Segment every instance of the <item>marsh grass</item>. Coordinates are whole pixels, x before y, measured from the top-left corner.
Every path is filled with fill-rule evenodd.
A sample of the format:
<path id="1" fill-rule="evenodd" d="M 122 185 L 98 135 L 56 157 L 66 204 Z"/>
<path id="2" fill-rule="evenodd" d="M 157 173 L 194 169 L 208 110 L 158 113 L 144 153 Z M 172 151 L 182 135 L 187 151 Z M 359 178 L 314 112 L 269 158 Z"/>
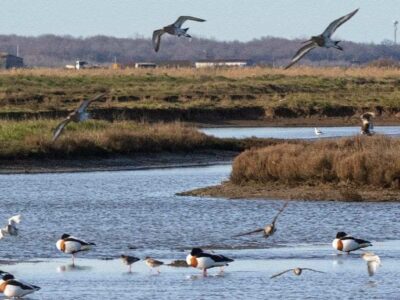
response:
<path id="1" fill-rule="evenodd" d="M 353 138 L 345 138 L 337 140 L 323 140 L 315 142 L 301 142 L 294 144 L 283 143 L 259 149 L 248 150 L 238 156 L 234 161 L 230 179 L 235 184 L 239 185 L 255 183 L 259 184 L 274 182 L 293 185 L 309 184 L 313 185 L 324 184 L 339 184 L 361 186 L 372 186 L 384 188 L 393 188 L 400 189 L 400 140 L 382 136 L 367 137 L 358 136 Z"/>
<path id="2" fill-rule="evenodd" d="M 269 139 L 257 139 L 253 138 L 241 140 L 233 139 L 221 139 L 207 135 L 189 126 L 178 123 L 158 123 L 152 124 L 121 121 L 111 123 L 106 121 L 92 120 L 80 123 L 70 123 L 56 142 L 52 142 L 52 132 L 60 120 L 46 120 L 8 121 L 2 120 L 0 124 L 0 159 L 51 158 L 57 159 L 87 157 L 105 157 L 119 155 L 132 155 L 136 153 L 144 153 L 150 155 L 162 152 L 192 152 L 208 150 L 213 151 L 225 150 L 238 152 L 253 147 L 260 147 L 280 142 L 279 140 Z"/>

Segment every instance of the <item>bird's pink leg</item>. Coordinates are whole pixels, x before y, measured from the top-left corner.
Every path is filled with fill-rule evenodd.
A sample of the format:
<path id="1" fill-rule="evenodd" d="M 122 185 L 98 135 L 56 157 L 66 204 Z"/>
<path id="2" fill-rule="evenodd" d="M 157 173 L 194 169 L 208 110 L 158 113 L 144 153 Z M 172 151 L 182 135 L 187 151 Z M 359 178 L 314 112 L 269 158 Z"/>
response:
<path id="1" fill-rule="evenodd" d="M 203 277 L 207 277 L 207 269 L 203 269 Z"/>

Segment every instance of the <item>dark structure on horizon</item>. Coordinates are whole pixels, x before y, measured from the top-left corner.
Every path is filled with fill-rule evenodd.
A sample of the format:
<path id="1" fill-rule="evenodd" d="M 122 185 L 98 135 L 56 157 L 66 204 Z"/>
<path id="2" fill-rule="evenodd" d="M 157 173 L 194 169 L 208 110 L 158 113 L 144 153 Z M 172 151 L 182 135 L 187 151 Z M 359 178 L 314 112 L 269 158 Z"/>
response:
<path id="1" fill-rule="evenodd" d="M 0 53 L 0 69 L 5 69 L 22 68 L 24 67 L 23 58 L 3 52 L 4 53 Z"/>

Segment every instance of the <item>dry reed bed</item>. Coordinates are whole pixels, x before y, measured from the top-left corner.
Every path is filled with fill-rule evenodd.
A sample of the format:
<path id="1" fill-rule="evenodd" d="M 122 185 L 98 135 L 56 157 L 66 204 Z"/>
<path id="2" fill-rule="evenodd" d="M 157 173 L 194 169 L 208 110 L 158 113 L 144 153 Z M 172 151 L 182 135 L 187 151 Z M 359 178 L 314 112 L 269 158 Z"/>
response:
<path id="1" fill-rule="evenodd" d="M 368 66 L 364 67 L 317 67 L 297 66 L 287 70 L 280 68 L 263 67 L 241 68 L 220 68 L 214 69 L 206 68 L 202 69 L 188 68 L 167 68 L 145 69 L 136 69 L 132 68 L 122 69 L 89 69 L 76 71 L 75 70 L 40 68 L 34 69 L 28 69 L 4 70 L 0 71 L 0 76 L 45 76 L 52 77 L 56 76 L 61 77 L 96 76 L 139 76 L 152 75 L 157 76 L 166 75 L 176 77 L 222 76 L 228 78 L 239 79 L 249 77 L 255 77 L 272 75 L 295 76 L 308 76 L 339 77 L 358 77 L 375 78 L 400 77 L 400 68 L 385 67 L 372 67 Z"/>
<path id="2" fill-rule="evenodd" d="M 88 157 L 106 157 L 116 155 L 131 155 L 137 153 L 143 153 L 151 155 L 162 152 L 193 152 L 207 150 L 217 151 L 222 150 L 239 152 L 252 147 L 259 147 L 278 143 L 281 140 L 267 139 L 247 139 L 243 140 L 231 139 L 221 139 L 204 134 L 192 127 L 178 123 L 159 123 L 153 124 L 122 121 L 112 123 L 92 120 L 77 124 L 72 123 L 67 126 L 64 132 L 56 142 L 52 142 L 52 133 L 58 122 L 54 120 L 31 120 L 27 121 L 0 121 L 0 159 L 51 158 L 58 159 Z"/>
<path id="3" fill-rule="evenodd" d="M 313 185 L 324 184 L 339 184 L 361 186 L 373 186 L 383 188 L 393 188 L 400 189 L 400 140 L 382 136 L 367 137 L 358 136 L 353 138 L 345 138 L 337 140 L 323 140 L 315 142 L 305 142 L 294 144 L 283 143 L 259 149 L 248 150 L 239 155 L 234 161 L 230 179 L 233 184 L 240 185 L 278 183 L 293 185 L 309 184 Z"/>

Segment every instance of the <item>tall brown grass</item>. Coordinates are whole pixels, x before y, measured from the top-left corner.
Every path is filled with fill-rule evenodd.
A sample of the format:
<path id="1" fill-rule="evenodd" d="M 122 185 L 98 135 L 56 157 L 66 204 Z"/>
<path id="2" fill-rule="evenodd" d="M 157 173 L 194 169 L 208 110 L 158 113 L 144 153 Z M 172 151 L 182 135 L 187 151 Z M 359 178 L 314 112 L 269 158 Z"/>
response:
<path id="1" fill-rule="evenodd" d="M 369 137 L 359 136 L 352 138 L 345 138 L 337 140 L 323 140 L 315 142 L 305 142 L 294 144 L 283 143 L 259 149 L 247 150 L 234 160 L 231 176 L 231 181 L 236 184 L 260 183 L 277 182 L 286 184 L 323 183 L 342 183 L 360 186 L 367 185 L 386 188 L 391 187 L 400 188 L 400 140 L 382 136 Z"/>

